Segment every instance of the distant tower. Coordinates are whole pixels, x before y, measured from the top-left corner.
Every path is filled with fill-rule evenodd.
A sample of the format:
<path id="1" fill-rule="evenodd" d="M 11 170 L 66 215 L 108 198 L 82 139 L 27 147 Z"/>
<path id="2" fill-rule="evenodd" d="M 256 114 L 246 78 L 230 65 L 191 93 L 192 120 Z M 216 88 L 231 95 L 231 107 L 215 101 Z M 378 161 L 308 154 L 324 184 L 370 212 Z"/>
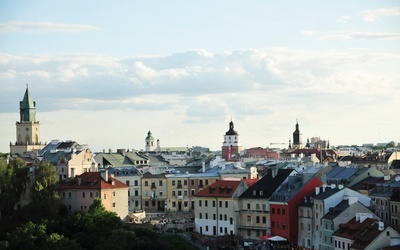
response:
<path id="1" fill-rule="evenodd" d="M 25 93 L 22 101 L 20 101 L 20 121 L 16 123 L 16 140 L 15 145 L 10 144 L 10 152 L 13 154 L 18 154 L 21 156 L 25 156 L 27 152 L 36 152 L 44 147 L 46 145 L 42 145 L 40 138 L 40 125 L 39 121 L 36 121 L 36 103 L 31 97 L 27 84 Z"/>
<path id="2" fill-rule="evenodd" d="M 293 148 L 301 148 L 302 146 L 302 135 L 299 129 L 299 126 L 298 121 L 296 121 L 295 130 L 293 133 Z"/>
<path id="3" fill-rule="evenodd" d="M 224 137 L 224 141 L 222 147 L 222 157 L 224 157 L 226 161 L 231 161 L 233 156 L 238 156 L 242 148 L 239 138 L 239 134 L 234 130 L 234 125 L 232 121 L 229 124 L 229 130 L 225 133 Z"/>
<path id="4" fill-rule="evenodd" d="M 147 134 L 147 137 L 145 139 L 145 151 L 153 151 L 155 150 L 154 139 L 150 130 L 149 130 Z"/>

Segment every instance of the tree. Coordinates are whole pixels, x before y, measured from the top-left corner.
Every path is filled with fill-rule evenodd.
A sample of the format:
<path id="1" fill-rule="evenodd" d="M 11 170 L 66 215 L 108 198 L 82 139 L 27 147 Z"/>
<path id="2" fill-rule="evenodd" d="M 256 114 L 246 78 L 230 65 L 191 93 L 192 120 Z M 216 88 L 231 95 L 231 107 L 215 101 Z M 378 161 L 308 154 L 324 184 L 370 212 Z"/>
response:
<path id="1" fill-rule="evenodd" d="M 0 212 L 2 217 L 12 215 L 15 211 L 16 206 L 21 197 L 25 190 L 27 183 L 30 179 L 29 170 L 26 165 L 25 161 L 19 158 L 12 159 L 7 165 L 7 160 L 4 158 L 0 158 Z"/>

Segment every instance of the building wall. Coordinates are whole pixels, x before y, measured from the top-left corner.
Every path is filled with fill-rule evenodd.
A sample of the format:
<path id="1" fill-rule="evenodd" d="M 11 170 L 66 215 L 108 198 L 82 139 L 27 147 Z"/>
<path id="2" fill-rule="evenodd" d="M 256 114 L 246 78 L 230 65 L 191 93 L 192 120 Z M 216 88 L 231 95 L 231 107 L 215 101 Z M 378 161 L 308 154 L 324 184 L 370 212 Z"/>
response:
<path id="1" fill-rule="evenodd" d="M 187 212 L 190 211 L 189 198 L 189 192 L 188 185 L 189 187 L 189 182 L 187 177 L 181 177 L 172 175 L 168 175 L 166 176 L 167 180 L 167 188 L 168 192 L 167 197 L 168 201 L 167 202 L 168 211 L 175 212 L 179 211 L 183 211 Z"/>
<path id="2" fill-rule="evenodd" d="M 146 217 L 150 213 L 156 214 L 165 213 L 167 206 L 166 202 L 167 202 L 168 195 L 167 190 L 168 190 L 166 177 L 155 176 L 153 177 L 143 177 L 142 180 L 142 207 L 146 212 Z M 156 184 L 153 187 L 152 183 Z"/>
<path id="3" fill-rule="evenodd" d="M 195 205 L 195 223 L 196 231 L 204 235 L 217 236 L 228 235 L 235 234 L 236 221 L 235 206 L 236 201 L 232 198 L 218 197 L 194 197 Z"/>
<path id="4" fill-rule="evenodd" d="M 298 223 L 299 227 L 298 236 L 298 241 L 297 243 L 299 246 L 308 247 L 308 248 L 312 246 L 313 242 L 312 231 L 313 233 L 313 214 L 312 207 L 308 206 L 299 206 L 298 211 L 299 209 L 299 213 L 298 215 L 299 221 Z"/>
<path id="5" fill-rule="evenodd" d="M 271 233 L 270 223 L 269 208 L 269 204 L 267 199 L 250 199 L 244 198 L 239 201 L 240 210 L 240 214 L 237 220 L 237 225 L 238 229 L 236 235 L 240 235 L 244 239 L 259 240 L 261 236 L 266 235 Z"/>

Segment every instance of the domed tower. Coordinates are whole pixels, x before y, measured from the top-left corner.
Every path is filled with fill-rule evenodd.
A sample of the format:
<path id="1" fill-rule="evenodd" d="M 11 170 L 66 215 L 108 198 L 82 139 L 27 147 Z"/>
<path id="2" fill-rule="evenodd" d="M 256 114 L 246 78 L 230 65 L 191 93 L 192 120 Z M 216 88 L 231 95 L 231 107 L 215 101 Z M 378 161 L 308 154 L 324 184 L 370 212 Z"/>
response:
<path id="1" fill-rule="evenodd" d="M 27 84 L 25 93 L 22 101 L 20 101 L 20 121 L 16 123 L 16 140 L 15 145 L 10 144 L 10 152 L 24 156 L 28 152 L 37 151 L 41 149 L 46 145 L 41 144 L 40 133 L 40 125 L 39 121 L 36 121 L 36 103 L 31 96 L 30 92 Z"/>
<path id="2" fill-rule="evenodd" d="M 147 137 L 145 139 L 145 151 L 153 151 L 155 150 L 154 139 L 150 130 L 149 130 L 147 134 Z"/>
<path id="3" fill-rule="evenodd" d="M 229 124 L 229 130 L 225 133 L 224 137 L 224 141 L 222 147 L 222 157 L 224 157 L 226 161 L 231 161 L 234 156 L 238 157 L 240 152 L 242 149 L 241 143 L 240 142 L 239 135 L 234 129 L 234 123 L 231 121 Z"/>
<path id="4" fill-rule="evenodd" d="M 299 125 L 297 120 L 296 122 L 295 131 L 293 133 L 293 148 L 296 149 L 301 148 L 302 146 L 302 135 L 299 129 Z"/>

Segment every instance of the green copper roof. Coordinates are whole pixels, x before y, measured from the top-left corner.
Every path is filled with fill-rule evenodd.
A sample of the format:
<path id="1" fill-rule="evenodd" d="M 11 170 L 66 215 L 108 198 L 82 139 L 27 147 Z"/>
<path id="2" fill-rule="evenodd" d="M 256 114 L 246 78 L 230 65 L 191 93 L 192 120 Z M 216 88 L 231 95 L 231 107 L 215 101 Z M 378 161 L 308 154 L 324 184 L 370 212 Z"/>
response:
<path id="1" fill-rule="evenodd" d="M 23 100 L 21 101 L 20 102 L 20 116 L 21 122 L 24 121 L 35 121 L 36 110 L 35 109 L 35 103 L 32 98 L 29 91 L 28 86 L 27 87 L 24 96 Z"/>

